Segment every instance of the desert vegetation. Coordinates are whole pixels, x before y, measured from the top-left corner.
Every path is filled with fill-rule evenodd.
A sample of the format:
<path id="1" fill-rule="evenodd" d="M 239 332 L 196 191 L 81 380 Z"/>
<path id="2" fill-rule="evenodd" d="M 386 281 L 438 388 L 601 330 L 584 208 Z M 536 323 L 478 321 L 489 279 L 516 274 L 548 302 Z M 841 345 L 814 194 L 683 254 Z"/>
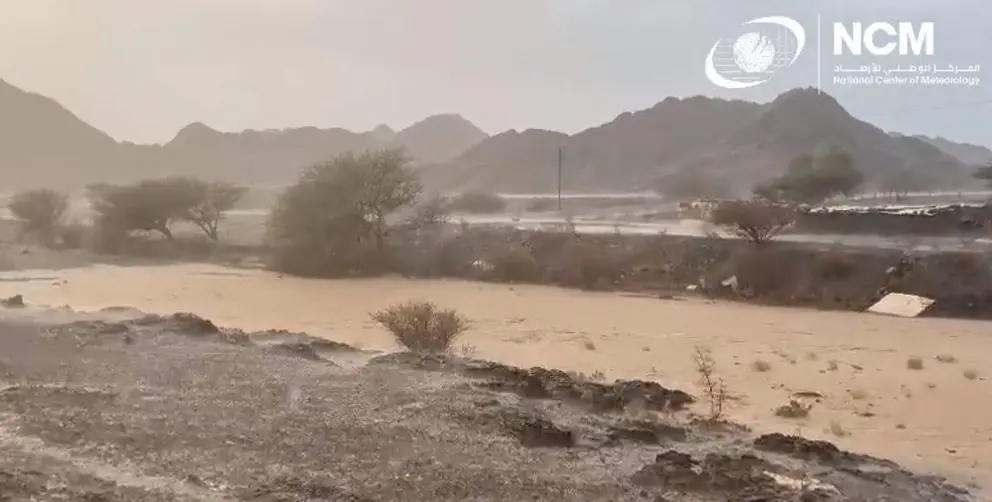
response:
<path id="1" fill-rule="evenodd" d="M 786 173 L 769 183 L 756 186 L 753 192 L 759 197 L 772 202 L 816 204 L 837 195 L 851 195 L 864 183 L 864 176 L 854 165 L 853 158 L 846 152 L 832 148 L 825 155 L 804 155 L 794 158 L 790 163 Z"/>
<path id="2" fill-rule="evenodd" d="M 696 346 L 693 361 L 699 379 L 698 384 L 702 389 L 709 408 L 707 419 L 713 422 L 723 420 L 726 402 L 729 397 L 725 381 L 719 374 L 715 360 L 712 355 L 712 351 L 708 347 Z"/>
<path id="3" fill-rule="evenodd" d="M 218 226 L 226 211 L 232 209 L 245 191 L 243 187 L 223 182 L 210 183 L 198 179 L 185 177 L 171 177 L 159 179 L 150 179 L 127 185 L 98 184 L 87 186 L 87 197 L 94 213 L 94 226 L 103 244 L 115 244 L 137 233 L 157 233 L 169 240 L 175 239 L 172 227 L 176 222 L 188 222 L 198 227 L 208 239 L 219 240 Z"/>
<path id="4" fill-rule="evenodd" d="M 787 205 L 777 204 L 759 200 L 749 201 L 730 201 L 719 204 L 710 215 L 710 222 L 723 227 L 740 237 L 748 240 L 757 245 L 763 245 L 794 223 L 796 216 L 795 209 Z"/>
<path id="5" fill-rule="evenodd" d="M 468 326 L 468 320 L 453 309 L 445 309 L 429 302 L 409 302 L 404 304 L 394 305 L 370 315 L 371 317 L 389 331 L 399 343 L 411 351 L 429 353 L 444 353 L 450 350 L 454 341 Z"/>
<path id="6" fill-rule="evenodd" d="M 388 239 L 392 233 L 407 230 L 420 230 L 424 224 L 442 220 L 445 210 L 444 205 L 436 199 L 427 201 L 425 206 L 418 207 L 423 189 L 422 184 L 403 153 L 397 149 L 360 154 L 345 154 L 310 168 L 303 173 L 297 183 L 281 194 L 268 221 L 268 240 L 273 249 L 272 264 L 277 269 L 307 275 L 328 276 L 369 275 L 394 270 L 397 256 Z M 405 221 L 396 221 L 396 216 L 404 210 L 413 217 Z"/>
<path id="7" fill-rule="evenodd" d="M 425 195 L 418 175 L 401 151 L 390 150 L 342 155 L 307 169 L 294 185 L 282 190 L 265 226 L 266 239 L 247 243 L 221 242 L 221 226 L 229 209 L 237 204 L 245 190 L 235 185 L 175 177 L 140 181 L 126 185 L 92 184 L 87 193 L 94 211 L 93 228 L 64 224 L 60 194 L 40 191 L 21 194 L 10 202 L 23 227 L 51 235 L 52 226 L 61 226 L 62 242 L 84 242 L 100 253 L 241 261 L 263 259 L 271 270 L 310 277 L 373 276 L 394 273 L 409 277 L 450 277 L 497 282 L 546 284 L 587 289 L 650 292 L 667 295 L 693 287 L 705 295 L 766 303 L 861 311 L 877 301 L 883 291 L 922 295 L 937 300 L 925 315 L 992 318 L 992 268 L 985 266 L 988 257 L 964 250 L 914 257 L 914 270 L 894 285 L 887 277 L 886 270 L 907 259 L 901 251 L 775 242 L 775 237 L 795 225 L 795 203 L 760 199 L 726 202 L 715 208 L 710 222 L 741 239 L 725 239 L 718 233 L 706 238 L 671 236 L 589 235 L 571 231 L 536 231 L 449 224 L 450 200 Z M 201 234 L 204 239 L 186 239 L 186 231 Z"/>
<path id="8" fill-rule="evenodd" d="M 7 206 L 12 215 L 22 223 L 21 233 L 22 237 L 34 233 L 46 246 L 52 246 L 61 227 L 68 208 L 68 198 L 65 194 L 48 189 L 37 189 L 17 193 L 10 199 Z"/>

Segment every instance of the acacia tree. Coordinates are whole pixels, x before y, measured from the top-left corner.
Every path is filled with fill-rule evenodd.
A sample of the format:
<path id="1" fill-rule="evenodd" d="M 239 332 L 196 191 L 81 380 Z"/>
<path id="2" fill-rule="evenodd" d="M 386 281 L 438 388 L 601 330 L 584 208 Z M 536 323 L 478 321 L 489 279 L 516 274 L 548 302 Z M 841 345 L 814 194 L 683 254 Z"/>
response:
<path id="1" fill-rule="evenodd" d="M 766 243 L 795 222 L 796 216 L 795 210 L 789 206 L 757 200 L 750 201 L 730 201 L 719 204 L 710 215 L 710 222 L 717 225 L 723 226 L 742 238 L 748 239 L 756 245 L 762 245 Z"/>
<path id="2" fill-rule="evenodd" d="M 816 204 L 836 195 L 851 195 L 864 183 L 864 176 L 854 165 L 852 157 L 844 151 L 832 150 L 820 157 L 805 155 L 794 158 L 790 163 L 786 173 L 769 183 L 754 188 L 754 195 L 775 202 L 783 202 Z"/>
<path id="3" fill-rule="evenodd" d="M 175 239 L 171 227 L 176 222 L 187 221 L 197 225 L 210 239 L 217 240 L 218 236 L 217 228 L 225 211 L 231 209 L 244 192 L 244 188 L 226 183 L 208 183 L 197 179 L 181 177 L 173 177 L 161 179 L 145 180 L 129 185 L 117 185 L 101 184 L 88 186 L 88 196 L 92 208 L 96 215 L 96 221 L 103 231 L 124 235 L 136 231 L 158 232 L 169 240 Z"/>
<path id="4" fill-rule="evenodd" d="M 103 231 L 126 235 L 134 231 L 158 232 L 169 240 L 175 239 L 170 225 L 181 219 L 190 202 L 187 194 L 177 190 L 178 185 L 161 180 L 145 180 L 131 185 L 117 185 L 103 184 L 89 186 L 87 194 L 92 208 L 96 215 L 96 222 Z"/>
<path id="5" fill-rule="evenodd" d="M 68 208 L 68 199 L 67 195 L 48 189 L 38 189 L 21 192 L 14 195 L 8 203 L 8 208 L 15 218 L 22 222 L 21 233 L 36 233 L 40 235 L 45 245 L 53 245 L 55 235 Z"/>
<path id="6" fill-rule="evenodd" d="M 298 182 L 280 195 L 268 223 L 268 236 L 273 248 L 276 268 L 295 273 L 321 275 L 334 275 L 374 269 L 371 264 L 381 264 L 386 252 L 386 240 L 389 230 L 388 218 L 400 210 L 414 206 L 423 190 L 417 174 L 408 167 L 407 160 L 400 150 L 385 150 L 358 155 L 347 153 L 312 167 L 302 174 Z"/>
<path id="7" fill-rule="evenodd" d="M 225 182 L 207 182 L 194 178 L 176 177 L 165 180 L 182 199 L 176 202 L 186 207 L 178 219 L 190 222 L 200 228 L 208 238 L 215 241 L 219 240 L 218 225 L 223 219 L 226 212 L 232 209 L 248 190 L 244 187 Z"/>

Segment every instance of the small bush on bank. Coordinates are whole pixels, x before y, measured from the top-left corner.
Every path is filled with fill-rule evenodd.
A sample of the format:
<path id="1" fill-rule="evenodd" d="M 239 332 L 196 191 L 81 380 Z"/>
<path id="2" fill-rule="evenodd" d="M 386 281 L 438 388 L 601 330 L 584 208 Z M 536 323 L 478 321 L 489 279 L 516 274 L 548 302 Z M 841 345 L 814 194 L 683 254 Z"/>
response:
<path id="1" fill-rule="evenodd" d="M 397 341 L 410 350 L 415 352 L 438 353 L 447 352 L 456 338 L 467 329 L 469 321 L 452 309 L 443 309 L 430 302 L 410 302 L 404 304 L 394 305 L 384 310 L 372 314 L 371 317 L 392 333 Z"/>

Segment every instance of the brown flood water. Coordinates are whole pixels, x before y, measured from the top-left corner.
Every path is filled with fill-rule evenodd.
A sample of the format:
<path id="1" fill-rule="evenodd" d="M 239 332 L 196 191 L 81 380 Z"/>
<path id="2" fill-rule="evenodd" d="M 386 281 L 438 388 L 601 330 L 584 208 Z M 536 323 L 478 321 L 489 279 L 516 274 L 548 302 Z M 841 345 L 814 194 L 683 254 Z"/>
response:
<path id="1" fill-rule="evenodd" d="M 95 310 L 111 306 L 130 306 L 153 313 L 194 312 L 222 325 L 250 330 L 276 328 L 301 331 L 371 349 L 396 350 L 391 338 L 368 316 L 370 312 L 397 302 L 420 299 L 456 308 L 472 320 L 472 328 L 461 341 L 479 357 L 501 360 L 516 365 L 554 367 L 591 374 L 598 371 L 610 378 L 645 378 L 698 393 L 693 358 L 695 346 L 709 347 L 734 399 L 729 404 L 728 415 L 761 431 L 774 430 L 830 440 L 844 448 L 893 459 L 911 468 L 945 475 L 960 483 L 977 482 L 987 490 L 992 480 L 992 380 L 992 323 L 936 319 L 902 319 L 865 314 L 762 307 L 700 300 L 662 300 L 534 286 L 514 286 L 454 281 L 387 279 L 323 281 L 285 277 L 263 271 L 230 269 L 209 265 L 186 264 L 142 267 L 101 266 L 55 271 L 21 271 L 0 273 L 0 297 L 23 294 L 27 303 Z M 805 421 L 776 418 L 773 409 L 788 402 L 793 392 L 815 392 L 824 396 Z M 906 365 L 910 357 L 921 357 L 924 369 L 912 370 Z M 757 361 L 768 364 L 759 372 Z"/>

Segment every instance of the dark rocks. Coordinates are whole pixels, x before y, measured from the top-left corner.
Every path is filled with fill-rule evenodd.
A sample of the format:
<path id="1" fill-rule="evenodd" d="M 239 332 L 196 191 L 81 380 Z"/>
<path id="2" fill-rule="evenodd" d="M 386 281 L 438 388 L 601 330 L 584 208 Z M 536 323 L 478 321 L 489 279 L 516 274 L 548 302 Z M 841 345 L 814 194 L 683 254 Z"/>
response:
<path id="1" fill-rule="evenodd" d="M 709 454 L 701 461 L 697 461 L 687 454 L 672 450 L 657 455 L 654 463 L 645 466 L 633 475 L 631 479 L 636 484 L 647 487 L 661 487 L 686 494 L 703 494 L 718 496 L 720 500 L 760 500 L 779 501 L 792 494 L 790 489 L 780 485 L 768 474 L 782 469 L 756 457 L 749 455 L 734 456 L 718 454 Z"/>
<path id="2" fill-rule="evenodd" d="M 0 306 L 7 308 L 25 308 L 25 303 L 22 295 L 19 294 L 5 299 L 0 300 Z"/>
<path id="3" fill-rule="evenodd" d="M 265 351 L 269 353 L 274 354 L 292 357 L 296 357 L 316 362 L 325 362 L 330 364 L 334 364 L 322 358 L 317 352 L 312 345 L 304 343 L 279 343 L 265 346 Z"/>
<path id="4" fill-rule="evenodd" d="M 576 440 L 575 434 L 571 431 L 562 429 L 552 422 L 540 417 L 515 414 L 509 414 L 504 417 L 507 427 L 519 440 L 522 446 L 537 448 L 569 448 L 575 446 Z"/>
<path id="5" fill-rule="evenodd" d="M 556 399 L 587 402 L 596 411 L 620 411 L 632 406 L 642 407 L 649 410 L 680 410 L 695 400 L 690 395 L 682 391 L 668 389 L 654 382 L 635 380 L 629 381 L 619 380 L 610 385 L 576 379 L 563 371 L 536 367 L 528 370 L 487 361 L 472 360 L 465 363 L 457 368 L 467 376 L 490 378 L 488 386 L 496 390 L 513 392 L 527 398 L 546 399 Z"/>
<path id="6" fill-rule="evenodd" d="M 220 329 L 210 321 L 190 313 L 177 313 L 165 318 L 165 328 L 171 331 L 177 332 L 189 335 L 212 335 L 220 333 Z"/>
<path id="7" fill-rule="evenodd" d="M 152 314 L 130 321 L 130 323 L 139 326 L 146 327 L 157 326 L 164 330 L 180 334 L 196 336 L 201 336 L 218 334 L 222 331 L 214 325 L 211 321 L 189 313 L 177 313 L 169 316 L 163 316 Z"/>
<path id="8" fill-rule="evenodd" d="M 78 321 L 50 328 L 47 333 L 52 336 L 71 336 L 82 340 L 95 338 L 110 335 L 126 335 L 131 330 L 127 323 L 117 322 L 93 321 Z"/>
<path id="9" fill-rule="evenodd" d="M 662 423 L 646 421 L 629 421 L 616 424 L 609 428 L 609 438 L 613 443 L 626 441 L 644 444 L 655 445 L 670 442 L 683 442 L 688 440 L 689 434 L 687 429 Z"/>
<path id="10" fill-rule="evenodd" d="M 754 442 L 754 447 L 759 450 L 782 454 L 806 460 L 814 459 L 820 462 L 829 464 L 838 462 L 847 459 L 848 455 L 833 444 L 826 441 L 812 440 L 797 436 L 787 435 L 779 433 L 761 435 Z"/>

